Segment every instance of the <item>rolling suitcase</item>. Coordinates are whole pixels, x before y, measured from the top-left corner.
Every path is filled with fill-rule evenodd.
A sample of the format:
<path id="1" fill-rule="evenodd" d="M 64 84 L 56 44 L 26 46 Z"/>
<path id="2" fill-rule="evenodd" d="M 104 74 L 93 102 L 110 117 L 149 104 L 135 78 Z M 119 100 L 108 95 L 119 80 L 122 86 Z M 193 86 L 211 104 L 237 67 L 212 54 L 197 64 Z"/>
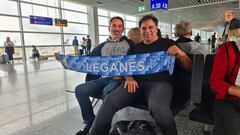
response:
<path id="1" fill-rule="evenodd" d="M 0 63 L 5 63 L 4 60 L 3 55 L 0 55 Z"/>
<path id="2" fill-rule="evenodd" d="M 7 54 L 5 52 L 3 55 L 3 59 L 4 63 L 9 63 L 9 58 Z"/>

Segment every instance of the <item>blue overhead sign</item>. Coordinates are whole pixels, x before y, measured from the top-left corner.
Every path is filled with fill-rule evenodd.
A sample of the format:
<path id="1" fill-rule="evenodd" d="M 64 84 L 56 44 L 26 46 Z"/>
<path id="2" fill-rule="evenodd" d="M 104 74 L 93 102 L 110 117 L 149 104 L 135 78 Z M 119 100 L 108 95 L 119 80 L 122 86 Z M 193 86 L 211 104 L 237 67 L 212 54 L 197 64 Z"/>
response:
<path id="1" fill-rule="evenodd" d="M 151 11 L 156 10 L 162 10 L 160 9 L 164 10 L 167 10 L 168 8 L 168 0 L 150 0 L 150 9 Z"/>
<path id="2" fill-rule="evenodd" d="M 33 16 L 30 15 L 30 23 L 33 24 L 48 25 L 53 25 L 53 19 L 48 17 Z"/>

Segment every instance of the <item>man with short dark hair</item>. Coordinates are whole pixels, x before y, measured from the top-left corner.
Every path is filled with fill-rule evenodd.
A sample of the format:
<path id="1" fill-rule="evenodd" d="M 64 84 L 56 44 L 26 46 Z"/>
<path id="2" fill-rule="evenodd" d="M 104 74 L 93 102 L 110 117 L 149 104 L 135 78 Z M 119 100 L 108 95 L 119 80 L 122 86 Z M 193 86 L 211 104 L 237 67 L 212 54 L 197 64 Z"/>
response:
<path id="1" fill-rule="evenodd" d="M 77 135 L 86 135 L 91 127 L 95 117 L 93 109 L 91 102 L 89 98 L 90 96 L 95 97 L 99 97 L 103 99 L 104 99 L 104 97 L 121 83 L 121 77 L 116 77 L 102 76 L 102 77 L 96 80 L 89 81 L 85 83 L 78 85 L 75 89 L 75 95 L 77 99 L 80 106 L 82 117 L 84 121 L 85 127 L 76 134 Z M 129 53 L 131 48 L 133 44 L 126 36 L 122 36 L 122 34 L 124 30 L 124 23 L 122 18 L 120 17 L 113 17 L 112 19 L 111 17 L 109 24 L 110 24 L 109 29 L 110 35 L 108 39 L 104 42 L 100 44 L 95 48 L 88 54 L 86 55 L 93 56 L 106 56 L 121 55 L 125 55 Z M 130 77 L 125 77 L 127 86 L 131 87 L 132 83 L 131 84 L 132 77 L 128 76 Z"/>
<path id="2" fill-rule="evenodd" d="M 177 131 L 176 126 L 173 115 L 171 111 L 170 107 L 173 91 L 171 83 L 172 77 L 167 71 L 146 75 L 140 75 L 134 76 L 134 80 L 132 82 L 136 81 L 135 85 L 132 85 L 131 89 L 126 89 L 126 84 L 122 83 L 118 88 L 109 94 L 100 108 L 90 131 L 90 135 L 108 135 L 111 127 L 112 118 L 117 111 L 134 103 L 138 102 L 138 100 L 145 100 L 150 110 L 150 114 L 156 122 L 157 126 L 162 130 L 164 134 L 169 135 L 177 135 Z M 154 52 L 163 51 L 168 51 L 169 55 L 174 55 L 182 67 L 187 70 L 191 70 L 192 67 L 190 58 L 176 45 L 174 41 L 169 39 L 159 38 L 157 34 L 158 28 L 158 19 L 151 15 L 146 15 L 140 20 L 139 25 L 143 41 L 133 47 L 133 53 L 138 54 Z"/>

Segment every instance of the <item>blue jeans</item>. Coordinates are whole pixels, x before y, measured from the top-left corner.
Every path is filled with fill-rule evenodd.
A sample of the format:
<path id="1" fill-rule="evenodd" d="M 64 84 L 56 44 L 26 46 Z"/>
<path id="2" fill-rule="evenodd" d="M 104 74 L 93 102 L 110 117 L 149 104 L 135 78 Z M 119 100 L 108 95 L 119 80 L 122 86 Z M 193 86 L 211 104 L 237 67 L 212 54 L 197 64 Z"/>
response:
<path id="1" fill-rule="evenodd" d="M 113 90 L 118 86 L 121 84 L 121 80 L 113 80 L 113 78 L 99 78 L 101 79 L 94 80 L 78 85 L 75 89 L 75 95 L 80 106 L 81 111 L 83 120 L 84 120 L 85 126 L 85 128 L 91 128 L 91 126 L 93 122 L 95 117 L 92 105 L 89 97 L 95 97 L 103 99 L 107 94 Z"/>

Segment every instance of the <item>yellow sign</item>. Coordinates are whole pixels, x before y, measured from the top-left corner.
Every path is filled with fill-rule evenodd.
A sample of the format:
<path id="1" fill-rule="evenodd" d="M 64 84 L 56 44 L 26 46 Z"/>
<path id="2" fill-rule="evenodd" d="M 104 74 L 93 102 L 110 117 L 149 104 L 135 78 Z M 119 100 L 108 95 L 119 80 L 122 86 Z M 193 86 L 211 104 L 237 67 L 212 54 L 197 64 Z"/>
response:
<path id="1" fill-rule="evenodd" d="M 68 24 L 67 20 L 63 19 L 59 19 L 55 18 L 55 26 L 66 27 L 68 26 Z"/>

